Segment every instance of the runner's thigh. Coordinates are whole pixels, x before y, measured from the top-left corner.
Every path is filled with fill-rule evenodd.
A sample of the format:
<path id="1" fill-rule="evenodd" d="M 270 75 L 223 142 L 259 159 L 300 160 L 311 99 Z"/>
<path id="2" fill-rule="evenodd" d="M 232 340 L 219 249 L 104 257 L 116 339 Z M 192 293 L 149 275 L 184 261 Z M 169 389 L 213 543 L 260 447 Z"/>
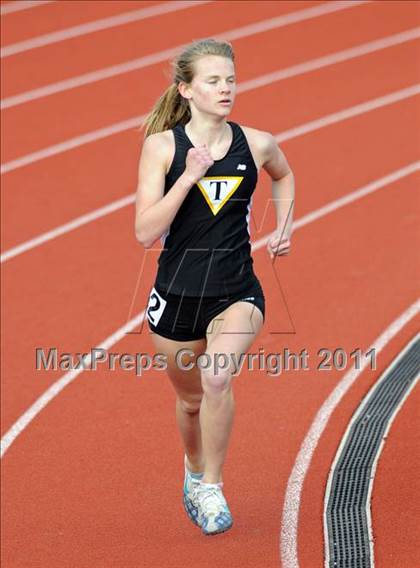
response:
<path id="1" fill-rule="evenodd" d="M 218 353 L 234 354 L 238 357 L 242 353 L 246 353 L 254 341 L 262 327 L 263 323 L 263 316 L 260 310 L 254 305 L 249 302 L 239 301 L 231 305 L 225 310 L 211 320 L 207 327 L 207 353 L 211 354 Z"/>
<path id="2" fill-rule="evenodd" d="M 152 339 L 157 353 L 161 353 L 166 356 L 167 366 L 167 372 L 176 392 L 181 399 L 186 400 L 201 398 L 202 392 L 200 369 L 197 367 L 196 360 L 199 355 L 205 352 L 206 348 L 206 339 L 202 339 L 191 341 L 177 341 L 169 339 L 154 333 Z M 191 370 L 184 370 L 182 366 L 190 366 Z"/>

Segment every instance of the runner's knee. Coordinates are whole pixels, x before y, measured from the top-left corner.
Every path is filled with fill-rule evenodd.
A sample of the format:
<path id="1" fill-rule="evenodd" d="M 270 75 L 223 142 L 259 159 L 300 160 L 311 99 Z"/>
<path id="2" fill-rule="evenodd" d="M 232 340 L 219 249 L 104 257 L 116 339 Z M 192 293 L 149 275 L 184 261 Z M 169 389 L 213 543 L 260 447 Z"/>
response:
<path id="1" fill-rule="evenodd" d="M 194 396 L 184 397 L 177 396 L 177 400 L 179 405 L 182 411 L 187 414 L 197 414 L 200 409 L 202 397 L 202 394 Z"/>
<path id="2" fill-rule="evenodd" d="M 215 369 L 211 367 L 207 369 L 202 369 L 201 374 L 202 384 L 204 392 L 211 395 L 217 395 L 222 393 L 230 388 L 232 374 L 229 369 Z"/>

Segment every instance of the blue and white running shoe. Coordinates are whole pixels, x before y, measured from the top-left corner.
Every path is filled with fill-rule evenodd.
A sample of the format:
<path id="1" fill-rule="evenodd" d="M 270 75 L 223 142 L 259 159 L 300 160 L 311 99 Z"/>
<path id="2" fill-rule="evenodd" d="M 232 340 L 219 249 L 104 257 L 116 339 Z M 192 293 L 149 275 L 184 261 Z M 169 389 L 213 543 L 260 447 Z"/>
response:
<path id="1" fill-rule="evenodd" d="M 188 470 L 187 465 L 187 457 L 185 454 L 184 462 L 185 472 L 183 494 L 183 501 L 185 510 L 188 516 L 194 524 L 198 525 L 198 508 L 195 499 L 195 492 L 199 485 L 204 473 L 193 473 Z"/>
<path id="2" fill-rule="evenodd" d="M 201 482 L 196 488 L 193 496 L 194 502 L 198 508 L 198 524 L 205 535 L 212 535 L 224 532 L 230 529 L 233 524 L 233 519 L 225 498 L 222 492 L 223 482 L 215 483 L 217 484 Z"/>

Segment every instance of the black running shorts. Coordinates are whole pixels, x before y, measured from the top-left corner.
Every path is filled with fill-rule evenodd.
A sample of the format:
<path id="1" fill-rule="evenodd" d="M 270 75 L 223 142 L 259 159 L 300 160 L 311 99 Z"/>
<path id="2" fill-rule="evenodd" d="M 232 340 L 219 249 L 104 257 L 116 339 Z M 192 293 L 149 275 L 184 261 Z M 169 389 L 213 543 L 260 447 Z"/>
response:
<path id="1" fill-rule="evenodd" d="M 250 302 L 260 310 L 265 320 L 265 298 L 261 286 L 252 282 L 248 289 L 238 294 L 223 297 L 195 297 L 166 293 L 154 287 L 150 293 L 146 313 L 149 327 L 151 331 L 164 337 L 178 341 L 190 341 L 205 338 L 208 325 L 211 320 L 235 302 L 242 301 Z"/>

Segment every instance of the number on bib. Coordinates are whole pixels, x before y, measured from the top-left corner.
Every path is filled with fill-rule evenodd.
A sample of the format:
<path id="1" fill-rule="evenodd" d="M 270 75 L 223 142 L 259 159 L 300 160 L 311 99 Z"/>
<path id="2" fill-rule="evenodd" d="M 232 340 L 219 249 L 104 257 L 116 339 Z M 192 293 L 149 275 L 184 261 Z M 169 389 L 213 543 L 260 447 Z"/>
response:
<path id="1" fill-rule="evenodd" d="M 162 298 L 158 293 L 155 288 L 152 288 L 149 298 L 148 306 L 146 311 L 148 320 L 156 327 L 162 315 L 167 303 L 167 301 Z"/>

